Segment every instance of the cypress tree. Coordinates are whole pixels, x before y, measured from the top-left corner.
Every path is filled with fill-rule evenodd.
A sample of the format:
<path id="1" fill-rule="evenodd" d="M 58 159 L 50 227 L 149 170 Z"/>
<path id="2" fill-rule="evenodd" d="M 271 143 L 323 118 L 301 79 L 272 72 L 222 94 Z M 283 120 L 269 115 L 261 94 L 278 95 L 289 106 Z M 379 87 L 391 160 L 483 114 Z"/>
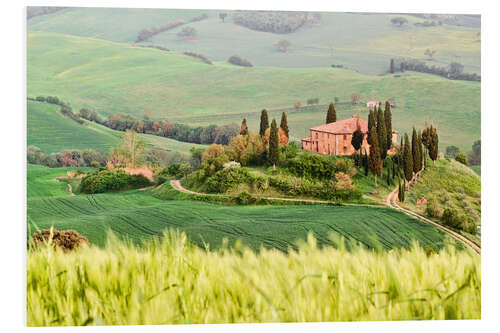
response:
<path id="1" fill-rule="evenodd" d="M 336 111 L 334 107 L 334 104 L 331 102 L 328 109 L 327 113 L 326 122 L 327 124 L 330 123 L 336 122 Z"/>
<path id="2" fill-rule="evenodd" d="M 357 152 L 359 151 L 362 145 L 364 137 L 364 135 L 361 130 L 359 123 L 358 121 L 357 128 L 353 133 L 351 141 L 351 143 Z"/>
<path id="3" fill-rule="evenodd" d="M 283 112 L 282 115 L 280 125 L 280 127 L 284 132 L 287 137 L 288 139 L 289 137 L 289 128 L 287 122 L 287 117 L 285 112 Z"/>
<path id="4" fill-rule="evenodd" d="M 438 153 L 438 147 L 439 141 L 437 131 L 435 127 L 434 129 L 431 133 L 430 138 L 430 142 L 429 153 L 430 157 L 433 161 L 433 164 L 435 164 L 436 159 L 437 161 Z"/>
<path id="5" fill-rule="evenodd" d="M 403 157 L 404 169 L 404 174 L 406 181 L 410 181 L 412 179 L 413 175 L 413 159 L 411 151 L 411 147 L 409 141 L 408 135 L 405 132 L 404 141 Z"/>
<path id="6" fill-rule="evenodd" d="M 375 186 L 379 186 L 377 184 L 377 175 L 381 173 L 382 166 L 382 162 L 380 154 L 380 149 L 379 145 L 378 138 L 375 127 L 372 127 L 370 130 L 372 144 L 370 146 L 369 162 L 369 166 L 371 171 L 374 176 L 374 182 Z"/>
<path id="7" fill-rule="evenodd" d="M 392 177 L 394 180 L 396 173 L 396 164 L 393 160 L 392 167 Z"/>
<path id="8" fill-rule="evenodd" d="M 277 125 L 275 119 L 273 119 L 271 125 L 269 143 L 269 162 L 275 169 L 275 165 L 278 164 L 279 160 L 279 143 L 278 130 Z"/>
<path id="9" fill-rule="evenodd" d="M 372 127 L 376 127 L 376 120 L 374 112 L 373 112 L 371 108 L 369 111 L 368 122 L 368 127 L 367 140 L 368 144 L 372 145 L 371 141 L 371 138 L 370 131 Z"/>
<path id="10" fill-rule="evenodd" d="M 423 148 L 422 141 L 421 132 L 419 129 L 417 136 L 419 157 L 418 162 L 418 169 L 419 171 L 423 169 L 423 156 L 424 158 L 423 152 Z"/>
<path id="11" fill-rule="evenodd" d="M 248 127 L 246 122 L 246 118 L 244 118 L 241 125 L 240 130 L 240 135 L 247 135 L 248 133 Z"/>
<path id="12" fill-rule="evenodd" d="M 390 73 L 394 73 L 395 71 L 394 63 L 394 59 L 392 57 L 390 60 Z"/>
<path id="13" fill-rule="evenodd" d="M 268 117 L 267 110 L 263 109 L 261 113 L 260 124 L 260 130 L 259 132 L 260 136 L 264 136 L 266 131 L 269 127 L 269 122 Z"/>
<path id="14" fill-rule="evenodd" d="M 386 131 L 384 115 L 382 110 L 379 106 L 377 114 L 377 132 L 380 150 L 380 155 L 382 162 L 387 156 L 387 133 Z"/>
<path id="15" fill-rule="evenodd" d="M 413 166 L 413 170 L 416 174 L 419 170 L 419 157 L 418 138 L 417 133 L 415 127 L 413 127 L 411 143 L 412 149 Z"/>
<path id="16" fill-rule="evenodd" d="M 392 116 L 390 104 L 387 100 L 385 106 L 384 115 L 387 138 L 386 142 L 387 150 L 390 150 L 392 146 Z"/>
<path id="17" fill-rule="evenodd" d="M 390 172 L 391 170 L 388 166 L 387 168 L 387 173 L 386 177 L 387 185 L 390 186 L 391 184 L 391 172 Z"/>
<path id="18" fill-rule="evenodd" d="M 365 172 L 365 176 L 368 176 L 369 172 L 369 167 L 368 158 L 366 150 L 364 150 L 363 161 L 364 170 Z"/>

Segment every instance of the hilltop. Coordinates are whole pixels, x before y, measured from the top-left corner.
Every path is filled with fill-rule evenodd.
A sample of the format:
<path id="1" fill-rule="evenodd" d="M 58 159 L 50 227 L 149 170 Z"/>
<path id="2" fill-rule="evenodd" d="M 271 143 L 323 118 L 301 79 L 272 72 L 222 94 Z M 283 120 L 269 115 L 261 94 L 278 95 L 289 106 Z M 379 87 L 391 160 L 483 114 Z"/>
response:
<path id="1" fill-rule="evenodd" d="M 28 34 L 28 96 L 55 95 L 71 104 L 75 110 L 84 107 L 93 109 L 105 116 L 119 111 L 141 118 L 145 111 L 150 111 L 154 119 L 163 118 L 192 125 L 196 124 L 241 122 L 242 115 L 255 115 L 249 122 L 250 127 L 255 125 L 261 109 L 292 108 L 295 102 L 301 101 L 304 105 L 307 99 L 314 97 L 325 103 L 339 97 L 338 118 L 348 117 L 358 112 L 366 117 L 366 108 L 362 105 L 354 106 L 349 103 L 352 92 L 360 92 L 362 100 L 395 98 L 397 106 L 393 114 L 396 130 L 409 131 L 414 124 L 422 124 L 427 119 L 440 129 L 440 147 L 454 144 L 465 150 L 480 134 L 480 96 L 481 84 L 476 82 L 454 81 L 431 75 L 407 72 L 401 75 L 371 76 L 344 69 L 334 68 L 303 68 L 241 67 L 222 62 L 207 65 L 193 58 L 176 53 L 89 38 L 37 32 Z M 289 121 L 293 139 L 299 139 L 307 134 L 307 128 L 323 122 L 326 109 L 318 108 L 304 112 L 290 110 Z"/>
<path id="2" fill-rule="evenodd" d="M 188 42 L 178 39 L 177 34 L 183 27 L 178 27 L 158 34 L 141 44 L 152 44 L 166 47 L 177 52 L 189 51 L 203 54 L 213 61 L 224 61 L 234 54 L 247 58 L 256 66 L 301 67 L 328 67 L 333 64 L 339 64 L 369 74 L 379 74 L 387 72 L 390 57 L 409 57 L 424 60 L 430 65 L 446 66 L 457 59 L 465 66 L 464 71 L 480 73 L 480 42 L 476 35 L 480 28 L 480 19 L 459 15 L 455 25 L 451 19 L 441 20 L 443 24 L 431 26 L 419 26 L 427 21 L 437 23 L 438 19 L 401 14 L 321 12 L 320 20 L 283 35 L 249 29 L 233 23 L 231 10 L 145 9 L 109 8 L 68 8 L 55 13 L 32 18 L 28 22 L 28 31 L 42 31 L 96 38 L 117 42 L 133 43 L 142 29 L 150 29 L 173 21 L 184 20 L 185 25 L 197 30 L 196 38 Z M 282 38 L 291 41 L 290 50 L 286 53 L 277 52 L 273 44 Z M 395 17 L 403 17 L 408 20 L 408 24 L 398 27 L 391 24 L 390 20 Z M 427 48 L 438 51 L 430 62 L 424 54 Z M 222 12 L 228 13 L 227 17 L 223 23 L 217 15 Z M 207 16 L 202 20 L 191 22 L 195 17 Z M 465 20 L 467 24 L 459 26 Z"/>

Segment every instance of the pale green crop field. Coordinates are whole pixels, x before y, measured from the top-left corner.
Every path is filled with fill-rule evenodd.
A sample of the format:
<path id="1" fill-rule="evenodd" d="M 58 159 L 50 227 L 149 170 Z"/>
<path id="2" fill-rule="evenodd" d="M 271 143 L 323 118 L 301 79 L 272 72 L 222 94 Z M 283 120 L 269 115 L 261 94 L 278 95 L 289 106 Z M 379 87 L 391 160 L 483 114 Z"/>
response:
<path id="1" fill-rule="evenodd" d="M 394 128 L 400 131 L 409 131 L 413 125 L 423 126 L 426 119 L 439 128 L 441 149 L 451 144 L 467 150 L 473 141 L 480 137 L 480 83 L 449 80 L 436 76 L 407 72 L 403 75 L 370 76 L 343 69 L 323 68 L 291 68 L 259 67 L 245 68 L 223 63 L 208 65 L 186 56 L 169 52 L 94 39 L 47 33 L 28 33 L 28 96 L 55 95 L 71 103 L 74 109 L 89 107 L 105 115 L 117 112 L 124 112 L 141 118 L 144 111 L 151 111 L 154 118 L 165 118 L 172 121 L 194 124 L 241 122 L 242 114 L 256 115 L 249 121 L 254 125 L 261 109 L 290 108 L 297 100 L 304 104 L 308 98 L 317 97 L 321 103 L 327 103 L 337 97 L 342 101 L 349 101 L 352 92 L 359 92 L 363 101 L 375 98 L 381 100 L 394 98 L 397 104 L 393 117 Z M 290 115 L 289 123 L 294 131 L 291 135 L 300 139 L 306 132 L 308 128 L 324 121 L 326 109 L 306 114 L 295 113 Z M 366 108 L 349 106 L 343 111 L 339 109 L 339 118 L 348 117 L 360 110 L 366 114 Z"/>
<path id="2" fill-rule="evenodd" d="M 481 28 L 445 25 L 432 27 L 418 27 L 413 24 L 426 20 L 408 15 L 393 14 L 345 13 L 325 12 L 321 13 L 321 24 L 313 26 L 305 26 L 290 34 L 282 35 L 251 30 L 234 24 L 231 18 L 231 11 L 221 10 L 143 9 L 107 8 L 70 8 L 53 14 L 37 17 L 28 21 L 28 31 L 42 31 L 97 38 L 118 42 L 132 43 L 141 29 L 148 28 L 179 19 L 189 20 L 204 13 L 209 17 L 204 20 L 187 24 L 197 30 L 197 36 L 189 42 L 182 41 L 176 35 L 182 26 L 154 36 L 151 41 L 142 43 L 163 46 L 177 52 L 189 51 L 203 54 L 213 61 L 225 61 L 232 55 L 236 54 L 248 59 L 255 66 L 296 67 L 328 67 L 333 64 L 340 64 L 367 74 L 379 74 L 387 72 L 390 57 L 410 57 L 426 61 L 425 50 L 429 48 L 436 50 L 435 60 L 427 63 L 446 67 L 452 60 L 463 63 L 466 71 L 480 73 L 480 42 L 476 34 Z M 272 44 L 283 38 L 289 40 L 292 44 L 289 52 L 285 54 L 276 51 Z M 396 16 L 405 16 L 410 23 L 402 27 L 394 27 L 389 21 Z M 223 24 L 218 17 L 218 12 L 227 12 L 228 16 Z"/>

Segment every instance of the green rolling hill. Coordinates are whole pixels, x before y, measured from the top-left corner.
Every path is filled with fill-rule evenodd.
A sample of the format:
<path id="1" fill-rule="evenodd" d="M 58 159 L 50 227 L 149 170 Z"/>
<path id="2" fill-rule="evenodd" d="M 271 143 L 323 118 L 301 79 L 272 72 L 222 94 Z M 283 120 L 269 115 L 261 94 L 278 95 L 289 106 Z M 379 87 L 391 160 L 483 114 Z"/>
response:
<path id="1" fill-rule="evenodd" d="M 33 101 L 27 101 L 27 144 L 36 146 L 48 153 L 58 152 L 67 149 L 75 149 L 82 150 L 90 148 L 105 153 L 107 153 L 111 147 L 119 144 L 121 136 L 123 132 L 113 130 L 101 125 L 89 122 L 81 125 L 70 119 L 63 116 L 59 111 L 59 106 L 50 104 Z M 163 150 L 188 154 L 191 147 L 206 147 L 202 145 L 195 144 L 177 141 L 172 139 L 152 135 L 140 134 L 146 139 L 148 148 L 154 147 Z"/>
<path id="2" fill-rule="evenodd" d="M 340 64 L 368 74 L 378 74 L 387 72 L 390 57 L 411 57 L 426 61 L 431 65 L 447 66 L 451 61 L 460 61 L 468 72 L 480 73 L 480 44 L 476 35 L 480 28 L 480 18 L 468 18 L 469 24 L 462 26 L 444 24 L 431 27 L 414 26 L 414 23 L 423 23 L 425 19 L 403 14 L 410 24 L 397 28 L 390 23 L 391 18 L 402 14 L 336 13 L 321 13 L 321 24 L 312 26 L 305 26 L 290 34 L 282 35 L 251 30 L 234 24 L 231 18 L 231 11 L 219 10 L 145 9 L 108 8 L 69 8 L 59 12 L 34 18 L 28 21 L 28 30 L 52 32 L 78 36 L 96 38 L 118 42 L 133 43 L 136 39 L 138 32 L 143 29 L 182 19 L 186 21 L 187 25 L 197 30 L 197 36 L 190 42 L 181 41 L 176 35 L 182 26 L 154 36 L 148 44 L 161 45 L 177 52 L 189 51 L 204 54 L 214 61 L 225 61 L 234 53 L 248 59 L 257 66 L 300 67 L 328 67 L 332 64 Z M 272 44 L 283 38 L 289 40 L 293 46 L 286 55 L 276 51 Z M 437 51 L 433 61 L 428 61 L 424 53 L 427 48 Z M 205 13 L 208 18 L 198 22 L 188 23 L 191 19 Z M 217 17 L 220 12 L 230 13 L 224 23 Z"/>
<path id="3" fill-rule="evenodd" d="M 204 64 L 190 57 L 169 52 L 94 39 L 48 33 L 28 33 L 28 96 L 53 95 L 70 102 L 74 109 L 85 107 L 93 108 L 104 116 L 121 111 L 141 118 L 144 111 L 151 111 L 153 118 L 165 118 L 170 121 L 198 124 L 240 122 L 243 115 L 248 115 L 250 126 L 256 125 L 261 108 L 290 108 L 297 101 L 304 103 L 308 98 L 318 97 L 321 103 L 327 103 L 337 97 L 346 104 L 339 104 L 339 119 L 348 117 L 357 112 L 366 117 L 366 109 L 363 105 L 354 107 L 348 103 L 353 92 L 360 92 L 362 100 L 395 98 L 397 105 L 393 113 L 393 126 L 400 131 L 409 131 L 413 125 L 423 126 L 426 119 L 439 128 L 441 149 L 452 143 L 466 150 L 480 135 L 480 83 L 448 80 L 437 76 L 406 72 L 402 75 L 371 76 L 344 69 L 324 68 L 289 68 L 261 67 L 243 68 L 226 63 Z M 318 108 L 307 112 L 290 112 L 289 123 L 292 139 L 299 139 L 307 134 L 307 128 L 324 122 L 326 110 Z"/>
<path id="4" fill-rule="evenodd" d="M 258 249 L 262 246 L 284 250 L 290 246 L 294 247 L 298 239 L 305 239 L 309 231 L 313 232 L 320 245 L 332 244 L 328 236 L 332 233 L 373 247 L 377 242 L 385 249 L 409 247 L 414 239 L 423 245 L 437 249 L 443 246 L 445 235 L 435 228 L 389 208 L 375 208 L 371 207 L 300 205 L 272 206 L 227 206 L 187 200 L 166 200 L 158 198 L 149 190 L 143 191 L 139 190 L 91 195 L 70 196 L 56 180 L 57 174 L 61 176 L 74 168 L 63 168 L 51 169 L 39 166 L 28 165 L 28 219 L 30 228 L 39 228 L 74 229 L 86 236 L 93 243 L 104 246 L 107 236 L 106 231 L 111 230 L 119 236 L 138 241 L 145 238 L 160 236 L 166 228 L 179 229 L 186 232 L 192 241 L 201 246 L 204 242 L 215 248 L 221 245 L 223 238 L 227 238 L 232 246 L 238 238 L 253 249 Z"/>

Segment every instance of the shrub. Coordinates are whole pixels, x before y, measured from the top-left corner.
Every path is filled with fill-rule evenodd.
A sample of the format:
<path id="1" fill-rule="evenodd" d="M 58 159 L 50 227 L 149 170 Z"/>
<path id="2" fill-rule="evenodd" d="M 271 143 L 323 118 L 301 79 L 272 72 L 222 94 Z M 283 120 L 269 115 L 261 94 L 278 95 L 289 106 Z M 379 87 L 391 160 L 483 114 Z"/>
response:
<path id="1" fill-rule="evenodd" d="M 36 231 L 32 236 L 30 245 L 37 247 L 44 246 L 50 244 L 61 249 L 66 252 L 73 250 L 82 246 L 89 245 L 89 242 L 87 238 L 81 235 L 75 230 L 61 230 L 61 231 L 51 228 L 53 229 L 47 229 Z"/>
<path id="2" fill-rule="evenodd" d="M 447 225 L 451 227 L 458 228 L 460 227 L 460 223 L 458 211 L 455 209 L 451 208 L 447 208 L 443 211 L 442 216 L 442 221 Z"/>
<path id="3" fill-rule="evenodd" d="M 254 204 L 257 202 L 257 198 L 251 194 L 245 191 L 242 191 L 244 192 L 240 192 L 236 197 L 235 195 L 234 200 L 237 204 L 241 205 L 245 205 Z"/>
<path id="4" fill-rule="evenodd" d="M 459 153 L 455 156 L 455 160 L 461 163 L 461 164 L 468 165 L 468 163 L 467 156 L 462 152 L 457 152 Z"/>
<path id="5" fill-rule="evenodd" d="M 151 185 L 151 183 L 143 174 L 131 175 L 121 169 L 111 170 L 106 169 L 93 172 L 82 178 L 80 186 L 80 192 L 89 194 L 100 193 L 129 189 L 139 188 Z"/>
<path id="6" fill-rule="evenodd" d="M 234 65 L 246 67 L 253 67 L 253 65 L 246 59 L 240 57 L 236 55 L 232 55 L 228 60 L 228 62 Z"/>
<path id="7" fill-rule="evenodd" d="M 206 181 L 207 188 L 208 192 L 223 193 L 241 184 L 252 184 L 252 177 L 245 168 L 227 168 L 218 171 L 213 175 Z"/>
<path id="8" fill-rule="evenodd" d="M 427 201 L 426 210 L 426 214 L 431 217 L 436 218 L 441 218 L 441 217 L 443 213 L 441 209 L 437 200 L 433 198 L 432 198 Z"/>

